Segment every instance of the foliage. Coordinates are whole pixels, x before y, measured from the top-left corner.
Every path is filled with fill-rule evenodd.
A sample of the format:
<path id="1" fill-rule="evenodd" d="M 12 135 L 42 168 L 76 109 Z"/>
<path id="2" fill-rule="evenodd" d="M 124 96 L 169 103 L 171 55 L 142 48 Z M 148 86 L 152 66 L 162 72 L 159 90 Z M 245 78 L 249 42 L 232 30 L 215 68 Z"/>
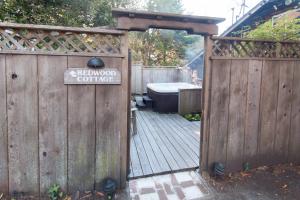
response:
<path id="1" fill-rule="evenodd" d="M 60 186 L 56 184 L 52 185 L 48 190 L 48 193 L 50 200 L 57 200 L 63 198 L 64 194 L 60 189 Z"/>
<path id="2" fill-rule="evenodd" d="M 110 10 L 115 7 L 122 8 L 131 8 L 129 9 L 140 8 L 143 1 L 146 10 L 160 12 L 182 13 L 183 11 L 181 0 L 144 0 L 142 1 L 136 0 L 53 0 L 0 0 L 0 21 L 35 24 L 57 25 L 66 26 L 92 27 L 99 26 L 114 26 L 114 21 Z M 153 65 L 170 66 L 181 65 L 189 57 L 194 56 L 193 52 L 199 52 L 190 49 L 202 39 L 198 36 L 191 36 L 183 31 L 176 31 L 151 29 L 145 33 L 135 32 L 130 33 L 130 49 L 131 47 L 134 62 L 141 62 L 145 65 Z M 200 51 L 201 45 L 195 48 Z"/>
<path id="3" fill-rule="evenodd" d="M 172 66 L 181 65 L 185 59 L 189 57 L 193 57 L 195 52 L 193 48 L 195 43 L 199 44 L 198 40 L 202 41 L 199 36 L 191 36 L 182 31 L 160 30 L 156 29 L 152 29 L 144 33 L 139 33 L 135 32 L 130 34 L 130 47 L 133 52 L 133 60 L 137 62 L 141 62 L 147 66 Z M 201 45 L 197 46 L 197 50 L 200 50 Z"/>
<path id="4" fill-rule="evenodd" d="M 135 0 L 88 0 L 90 1 L 82 0 L 3 0 L 0 4 L 0 21 L 6 21 L 19 23 L 42 24 L 52 25 L 75 26 L 96 26 L 113 25 L 113 19 L 111 15 L 111 8 L 116 7 L 124 7 L 133 6 Z"/>
<path id="5" fill-rule="evenodd" d="M 300 19 L 292 19 L 288 16 L 283 16 L 274 22 L 270 20 L 260 25 L 255 29 L 247 33 L 245 37 L 255 39 L 272 40 L 280 41 L 295 40 L 299 40 L 300 38 L 299 32 L 300 30 Z"/>
<path id="6" fill-rule="evenodd" d="M 162 12 L 177 13 L 181 13 L 185 10 L 183 10 L 183 6 L 181 0 L 148 0 L 147 5 L 147 9 L 148 11 L 157 12 Z"/>
<path id="7" fill-rule="evenodd" d="M 184 115 L 184 118 L 190 121 L 200 121 L 201 119 L 201 115 L 199 114 L 188 114 Z"/>
<path id="8" fill-rule="evenodd" d="M 171 66 L 182 65 L 185 60 L 189 56 L 195 56 L 190 54 L 192 45 L 201 41 L 201 37 L 188 35 L 185 31 L 162 30 L 156 29 L 150 29 L 144 33 L 140 33 L 136 32 L 130 34 L 130 47 L 132 50 L 132 54 L 134 62 L 139 62 L 147 66 Z M 183 13 L 183 8 L 181 0 L 148 0 L 145 10 L 159 12 L 179 13 Z M 200 51 L 200 45 L 196 48 Z"/>

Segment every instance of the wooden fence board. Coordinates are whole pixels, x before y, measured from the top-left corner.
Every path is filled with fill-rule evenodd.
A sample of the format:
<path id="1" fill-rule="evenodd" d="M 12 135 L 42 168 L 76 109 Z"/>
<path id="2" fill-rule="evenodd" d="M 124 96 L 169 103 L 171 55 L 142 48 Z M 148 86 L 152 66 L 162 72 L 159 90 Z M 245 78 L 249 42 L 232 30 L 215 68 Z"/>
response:
<path id="1" fill-rule="evenodd" d="M 0 188 L 1 192 L 8 193 L 8 154 L 7 149 L 8 151 L 7 140 L 7 136 L 8 138 L 7 131 L 7 125 L 6 94 L 6 80 L 5 59 L 5 55 L 0 55 Z"/>
<path id="2" fill-rule="evenodd" d="M 277 115 L 276 130 L 274 148 L 274 152 L 276 155 L 276 160 L 273 160 L 277 163 L 284 163 L 288 161 L 288 146 L 290 130 L 291 114 L 292 98 L 293 80 L 294 62 L 284 61 L 280 61 L 276 62 L 280 65 L 279 86 L 278 98 L 277 111 Z"/>
<path id="3" fill-rule="evenodd" d="M 131 86 L 131 93 L 136 94 L 142 94 L 143 92 L 142 81 L 143 83 L 142 76 L 143 70 L 142 72 L 143 66 L 141 65 L 132 65 L 132 67 L 131 65 L 132 69 Z"/>
<path id="4" fill-rule="evenodd" d="M 289 144 L 289 162 L 294 162 L 298 164 L 300 164 L 300 143 L 299 145 L 300 137 L 300 87 L 300 61 L 296 61 L 294 67 L 293 90 L 292 108 L 291 115 L 291 130 Z"/>
<path id="5" fill-rule="evenodd" d="M 121 121 L 122 114 L 120 113 L 121 105 L 118 101 L 122 98 L 121 87 L 119 86 L 108 87 L 106 86 L 97 85 L 96 88 L 96 153 L 95 151 L 96 159 L 96 171 L 95 176 L 96 184 L 96 188 L 99 188 L 101 186 L 101 182 L 104 178 L 111 177 L 117 180 L 120 185 L 120 160 L 121 152 L 120 154 L 121 124 L 117 122 Z M 107 67 L 112 67 L 121 70 L 122 63 L 122 59 L 106 59 L 104 61 Z"/>
<path id="6" fill-rule="evenodd" d="M 245 129 L 245 135 L 244 158 L 244 162 L 249 162 L 252 167 L 257 166 L 257 159 L 256 159 L 258 144 L 257 144 L 259 128 L 259 122 L 260 100 L 261 79 L 262 67 L 262 61 L 254 60 L 250 60 L 249 63 L 248 79 L 247 98 L 246 120 Z"/>
<path id="7" fill-rule="evenodd" d="M 67 190 L 67 86 L 64 86 L 64 80 L 63 76 L 64 72 L 67 68 L 67 56 L 38 56 L 39 74 L 39 131 L 40 181 L 40 189 L 41 193 L 46 193 L 49 187 L 54 184 L 59 184 L 61 188 L 65 191 Z"/>
<path id="8" fill-rule="evenodd" d="M 69 192 L 74 192 L 78 190 L 83 191 L 90 191 L 94 189 L 95 158 L 95 85 L 73 85 L 68 87 L 68 188 Z M 89 58 L 87 57 L 68 57 L 68 68 L 77 67 L 86 67 L 86 64 Z"/>
<path id="9" fill-rule="evenodd" d="M 243 155 L 244 140 L 245 122 L 246 100 L 247 94 L 247 80 L 249 64 L 249 60 L 232 60 L 231 67 L 230 94 L 228 130 L 227 162 L 226 166 L 228 170 L 233 171 L 238 171 L 242 169 Z"/>
<path id="10" fill-rule="evenodd" d="M 209 142 L 208 157 L 208 161 L 209 167 L 215 162 L 219 162 L 226 163 L 227 141 L 228 115 L 229 103 L 229 92 L 230 72 L 231 60 L 212 60 L 212 78 L 211 101 L 210 122 L 211 120 L 210 129 Z"/>
<path id="11" fill-rule="evenodd" d="M 39 159 L 38 150 L 38 101 L 37 60 L 37 56 L 23 56 L 25 55 L 12 56 L 6 55 L 7 71 L 7 88 L 8 110 L 8 134 L 9 156 L 9 172 L 11 175 L 9 178 L 9 185 L 10 193 L 16 193 L 25 191 L 29 194 L 39 194 L 39 178 L 38 157 Z M 13 80 L 13 73 L 17 76 Z"/>
<path id="12" fill-rule="evenodd" d="M 260 106 L 261 104 L 260 125 L 259 151 L 260 157 L 259 163 L 264 164 L 272 164 L 274 160 L 274 154 L 273 150 L 275 133 L 276 129 L 276 117 L 277 109 L 278 89 L 279 75 L 280 65 L 275 61 L 264 61 L 263 68 L 262 76 L 261 95 L 261 99 Z"/>
<path id="13" fill-rule="evenodd" d="M 201 104 L 202 106 L 201 99 L 201 95 L 202 89 L 180 89 L 178 95 L 178 113 L 182 115 L 186 114 L 195 113 L 199 113 L 202 111 Z"/>

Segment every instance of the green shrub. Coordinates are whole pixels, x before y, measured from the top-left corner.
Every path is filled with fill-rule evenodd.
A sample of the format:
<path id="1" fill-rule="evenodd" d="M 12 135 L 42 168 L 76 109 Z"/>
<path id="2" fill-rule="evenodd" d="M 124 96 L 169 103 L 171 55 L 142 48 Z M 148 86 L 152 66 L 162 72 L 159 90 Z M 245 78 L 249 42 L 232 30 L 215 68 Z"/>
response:
<path id="1" fill-rule="evenodd" d="M 64 194 L 61 190 L 59 185 L 57 184 L 52 185 L 48 190 L 48 193 L 50 200 L 57 200 L 63 198 Z"/>
<path id="2" fill-rule="evenodd" d="M 184 118 L 190 121 L 200 121 L 201 119 L 201 115 L 198 113 L 194 114 L 187 114 L 183 116 Z"/>

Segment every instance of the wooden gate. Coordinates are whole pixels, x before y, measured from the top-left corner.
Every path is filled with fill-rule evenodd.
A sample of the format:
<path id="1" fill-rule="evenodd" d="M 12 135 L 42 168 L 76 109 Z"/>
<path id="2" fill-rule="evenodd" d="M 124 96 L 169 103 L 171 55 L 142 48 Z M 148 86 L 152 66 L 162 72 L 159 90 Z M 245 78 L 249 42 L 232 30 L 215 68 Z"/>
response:
<path id="1" fill-rule="evenodd" d="M 117 180 L 120 187 L 124 187 L 126 183 L 127 155 L 127 149 L 128 83 L 128 59 L 127 32 L 94 28 L 73 28 L 31 25 L 2 24 L 0 26 L 0 150 L 0 185 L 1 191 L 13 194 L 44 194 L 52 184 L 59 184 L 64 191 L 73 192 L 78 190 L 83 191 L 99 190 L 101 182 L 105 177 L 111 177 Z M 95 56 L 99 57 L 104 61 L 106 68 L 117 68 L 121 74 L 121 85 L 64 85 L 64 72 L 70 68 L 86 68 L 88 60 Z"/>
<path id="2" fill-rule="evenodd" d="M 215 162 L 221 162 L 226 165 L 227 172 L 243 170 L 243 163 L 250 163 L 251 167 L 291 162 L 300 163 L 300 67 L 300 42 L 282 42 L 251 40 L 236 38 L 219 38 L 215 37 L 206 39 L 207 50 L 205 71 L 204 102 L 204 116 L 202 134 L 201 168 L 209 171 Z"/>

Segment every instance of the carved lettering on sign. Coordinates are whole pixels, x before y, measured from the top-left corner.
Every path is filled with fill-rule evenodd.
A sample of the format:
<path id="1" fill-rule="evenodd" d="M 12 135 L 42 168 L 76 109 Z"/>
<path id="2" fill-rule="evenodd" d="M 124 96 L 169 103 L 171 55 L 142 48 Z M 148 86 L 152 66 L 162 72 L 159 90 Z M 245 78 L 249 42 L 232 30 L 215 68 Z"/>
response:
<path id="1" fill-rule="evenodd" d="M 64 83 L 67 84 L 117 84 L 121 84 L 121 75 L 118 69 L 114 68 L 99 69 L 95 69 L 75 68 L 71 68 L 67 70 L 66 70 L 64 74 Z"/>

